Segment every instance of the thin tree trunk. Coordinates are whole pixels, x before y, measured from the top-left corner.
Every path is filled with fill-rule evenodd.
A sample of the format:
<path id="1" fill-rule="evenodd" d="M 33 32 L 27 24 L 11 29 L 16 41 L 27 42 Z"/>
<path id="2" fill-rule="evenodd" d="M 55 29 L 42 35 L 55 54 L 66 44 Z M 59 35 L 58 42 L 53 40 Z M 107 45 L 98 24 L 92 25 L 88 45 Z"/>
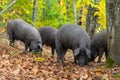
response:
<path id="1" fill-rule="evenodd" d="M 75 22 L 77 22 L 77 18 L 76 11 L 76 0 L 73 0 L 74 12 L 74 18 Z"/>
<path id="2" fill-rule="evenodd" d="M 66 5 L 67 13 L 67 19 L 69 23 L 70 20 L 69 10 L 70 8 L 70 2 L 67 0 L 67 7 Z"/>
<path id="3" fill-rule="evenodd" d="M 32 21 L 35 22 L 36 21 L 36 17 L 37 7 L 37 0 L 34 0 L 33 5 L 33 10 Z"/>
<path id="4" fill-rule="evenodd" d="M 49 0 L 44 0 L 45 3 L 44 6 L 47 6 L 47 8 L 42 8 L 42 14 L 41 21 L 44 21 L 47 16 L 47 13 L 46 15 L 48 6 Z M 48 1 L 48 2 L 47 3 L 47 1 Z"/>
<path id="5" fill-rule="evenodd" d="M 47 0 L 48 2 L 48 7 L 50 13 L 51 11 L 51 6 L 50 1 L 52 0 Z M 51 18 L 52 18 L 51 14 L 50 17 Z"/>
<path id="6" fill-rule="evenodd" d="M 59 24 L 60 22 L 59 26 L 60 28 L 62 24 L 61 20 L 62 22 L 62 17 L 61 19 L 62 15 L 62 9 L 61 11 L 62 5 L 62 0 L 58 0 L 59 4 L 60 12 L 59 16 L 61 16 L 59 19 Z"/>

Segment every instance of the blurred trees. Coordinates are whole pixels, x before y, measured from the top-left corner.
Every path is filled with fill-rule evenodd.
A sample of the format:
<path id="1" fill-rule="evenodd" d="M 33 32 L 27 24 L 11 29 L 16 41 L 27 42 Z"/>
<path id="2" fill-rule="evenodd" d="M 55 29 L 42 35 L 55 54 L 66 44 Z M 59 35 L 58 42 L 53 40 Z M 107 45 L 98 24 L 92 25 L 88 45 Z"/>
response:
<path id="1" fill-rule="evenodd" d="M 93 14 L 93 16 L 98 16 L 98 23 L 100 24 L 98 30 L 101 29 L 105 29 L 106 27 L 106 19 L 105 14 L 106 16 L 105 5 L 105 0 L 100 0 L 98 4 L 96 4 L 95 5 L 94 0 L 0 0 L 0 11 L 4 10 L 11 2 L 16 1 L 16 3 L 14 4 L 4 12 L 5 13 L 0 14 L 0 26 L 5 26 L 6 24 L 9 20 L 19 18 L 24 20 L 30 23 L 35 25 L 35 27 L 46 26 L 52 26 L 58 28 L 62 25 L 64 24 L 71 23 L 75 23 L 75 24 L 79 23 L 83 25 L 83 28 L 86 28 L 86 21 L 87 17 L 86 16 L 88 12 L 88 7 L 90 4 L 92 8 L 94 7 L 98 9 L 98 11 L 95 11 Z M 35 18 L 35 22 L 31 21 Z M 34 2 L 34 1 L 38 1 L 35 3 Z M 34 3 L 35 5 L 34 7 Z M 35 16 L 36 14 L 36 18 Z"/>

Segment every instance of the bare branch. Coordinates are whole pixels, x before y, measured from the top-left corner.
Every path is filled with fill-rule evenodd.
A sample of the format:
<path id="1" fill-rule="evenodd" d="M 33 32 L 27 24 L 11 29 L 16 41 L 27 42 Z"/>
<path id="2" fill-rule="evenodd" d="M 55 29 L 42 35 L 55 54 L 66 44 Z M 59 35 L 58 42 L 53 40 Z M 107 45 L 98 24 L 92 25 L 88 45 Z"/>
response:
<path id="1" fill-rule="evenodd" d="M 7 9 L 2 10 L 0 13 L 1 14 L 2 14 L 9 8 L 15 3 L 16 3 L 17 0 L 12 2 L 5 8 Z"/>

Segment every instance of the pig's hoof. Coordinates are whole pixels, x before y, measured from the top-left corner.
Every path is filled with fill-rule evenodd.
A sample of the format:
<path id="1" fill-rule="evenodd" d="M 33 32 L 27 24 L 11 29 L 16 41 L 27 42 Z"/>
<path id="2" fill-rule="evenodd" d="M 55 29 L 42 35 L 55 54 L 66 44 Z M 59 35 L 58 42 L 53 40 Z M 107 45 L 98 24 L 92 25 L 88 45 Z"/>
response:
<path id="1" fill-rule="evenodd" d="M 58 63 L 60 63 L 60 60 L 55 61 Z"/>
<path id="2" fill-rule="evenodd" d="M 23 51 L 24 54 L 27 54 L 27 51 Z"/>
<path id="3" fill-rule="evenodd" d="M 101 61 L 98 61 L 98 63 L 101 63 Z"/>
<path id="4" fill-rule="evenodd" d="M 14 44 L 10 44 L 11 47 L 14 47 Z"/>
<path id="5" fill-rule="evenodd" d="M 67 66 L 65 65 L 67 64 L 62 64 L 63 67 Z"/>
<path id="6" fill-rule="evenodd" d="M 72 64 L 76 64 L 78 63 L 74 61 L 73 63 L 72 61 Z"/>

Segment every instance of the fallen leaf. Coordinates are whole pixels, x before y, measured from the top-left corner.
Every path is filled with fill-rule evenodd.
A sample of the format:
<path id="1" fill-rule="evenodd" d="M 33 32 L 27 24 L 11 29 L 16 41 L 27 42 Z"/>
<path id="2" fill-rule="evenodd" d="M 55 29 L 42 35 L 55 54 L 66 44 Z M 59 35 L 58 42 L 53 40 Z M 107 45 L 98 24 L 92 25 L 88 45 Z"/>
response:
<path id="1" fill-rule="evenodd" d="M 49 73 L 49 71 L 45 70 L 40 70 L 41 72 L 47 76 Z"/>
<path id="2" fill-rule="evenodd" d="M 8 59 L 10 55 L 6 54 L 2 54 L 2 58 L 4 59 Z"/>
<path id="3" fill-rule="evenodd" d="M 108 78 L 108 74 L 104 74 L 102 78 L 102 80 L 110 80 Z"/>
<path id="4" fill-rule="evenodd" d="M 18 76 L 20 72 L 20 68 L 16 67 L 18 68 L 14 70 L 13 73 L 13 74 Z"/>
<path id="5" fill-rule="evenodd" d="M 96 72 L 96 76 L 98 77 L 102 76 L 101 72 Z"/>
<path id="6" fill-rule="evenodd" d="M 33 59 L 37 62 L 44 62 L 45 60 L 45 58 L 42 58 L 41 57 Z"/>
<path id="7" fill-rule="evenodd" d="M 35 76 L 37 74 L 39 70 L 38 69 L 37 67 L 34 67 L 32 70 Z"/>
<path id="8" fill-rule="evenodd" d="M 29 61 L 23 61 L 22 67 L 26 69 L 29 67 Z"/>

